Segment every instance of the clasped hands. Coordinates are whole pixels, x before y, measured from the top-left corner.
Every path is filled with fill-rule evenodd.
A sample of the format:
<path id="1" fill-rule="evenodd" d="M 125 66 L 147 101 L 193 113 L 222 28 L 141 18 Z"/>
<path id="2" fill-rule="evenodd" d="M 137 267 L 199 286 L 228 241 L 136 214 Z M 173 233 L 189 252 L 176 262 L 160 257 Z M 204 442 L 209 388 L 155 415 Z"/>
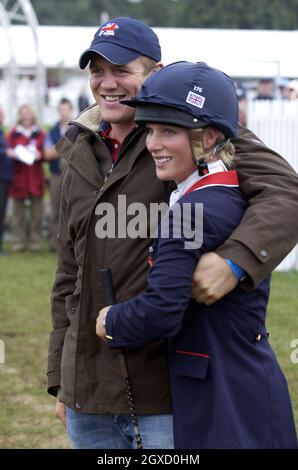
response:
<path id="1" fill-rule="evenodd" d="M 203 303 L 206 305 L 211 305 L 235 288 L 238 283 L 239 282 L 226 262 L 225 259 L 213 252 L 202 255 L 194 272 L 193 276 L 192 297 L 199 303 Z M 107 306 L 100 310 L 96 323 L 96 333 L 98 337 L 104 341 L 106 341 L 105 319 L 111 306 Z"/>

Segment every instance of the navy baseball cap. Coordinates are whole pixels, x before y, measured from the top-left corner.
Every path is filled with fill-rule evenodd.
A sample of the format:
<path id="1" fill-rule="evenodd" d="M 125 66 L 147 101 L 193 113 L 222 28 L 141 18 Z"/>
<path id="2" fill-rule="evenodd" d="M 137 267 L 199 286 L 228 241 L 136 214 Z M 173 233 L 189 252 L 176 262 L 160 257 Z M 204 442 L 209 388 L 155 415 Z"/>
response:
<path id="1" fill-rule="evenodd" d="M 148 122 L 161 122 L 191 128 L 198 128 L 212 125 L 218 128 L 228 137 L 236 137 L 238 130 L 238 105 L 237 96 L 233 80 L 222 72 L 202 62 L 196 63 L 181 61 L 169 65 L 155 72 L 146 79 L 139 93 L 134 99 L 129 101 L 124 100 L 120 103 L 136 108 L 135 120 L 139 125 Z"/>
<path id="2" fill-rule="evenodd" d="M 149 57 L 157 62 L 161 60 L 161 50 L 158 38 L 151 28 L 138 19 L 122 17 L 118 17 L 104 24 L 98 29 L 90 46 L 87 50 L 83 52 L 79 60 L 79 65 L 81 69 L 85 68 L 89 62 L 93 53 L 96 53 L 114 64 L 121 65 L 126 64 L 141 56 Z"/>

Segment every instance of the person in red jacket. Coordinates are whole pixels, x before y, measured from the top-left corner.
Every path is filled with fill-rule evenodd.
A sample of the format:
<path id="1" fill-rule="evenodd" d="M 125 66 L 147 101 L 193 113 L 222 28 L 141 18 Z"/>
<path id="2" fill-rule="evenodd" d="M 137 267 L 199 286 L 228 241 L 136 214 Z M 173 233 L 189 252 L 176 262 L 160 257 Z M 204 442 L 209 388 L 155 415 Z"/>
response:
<path id="1" fill-rule="evenodd" d="M 13 200 L 13 243 L 12 250 L 16 252 L 24 250 L 27 246 L 27 242 L 33 251 L 38 251 L 42 249 L 42 225 L 44 182 L 44 175 L 42 166 L 43 154 L 43 147 L 45 136 L 44 132 L 37 126 L 35 112 L 27 105 L 22 105 L 18 111 L 17 125 L 9 132 L 7 139 L 9 145 L 8 156 L 13 159 L 13 181 L 10 190 L 10 195 Z M 27 228 L 26 217 L 26 208 L 30 209 L 29 226 Z"/>

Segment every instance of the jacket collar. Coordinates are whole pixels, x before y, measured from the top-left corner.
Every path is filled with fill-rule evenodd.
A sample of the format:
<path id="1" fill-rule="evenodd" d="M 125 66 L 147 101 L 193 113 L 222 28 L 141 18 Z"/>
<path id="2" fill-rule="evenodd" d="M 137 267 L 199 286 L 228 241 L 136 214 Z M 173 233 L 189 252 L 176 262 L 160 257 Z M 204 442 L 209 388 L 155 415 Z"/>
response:
<path id="1" fill-rule="evenodd" d="M 98 105 L 94 103 L 94 105 L 88 108 L 81 113 L 73 122 L 73 123 L 78 125 L 81 127 L 88 129 L 93 132 L 98 132 L 100 122 L 102 121 L 102 116 Z"/>
<path id="2" fill-rule="evenodd" d="M 100 182 L 112 167 L 112 161 L 111 156 L 106 146 L 102 141 L 98 134 L 99 125 L 102 120 L 102 117 L 98 105 L 94 105 L 81 113 L 76 120 L 72 121 L 65 137 L 60 140 L 56 147 L 57 150 L 66 161 L 85 179 L 86 179 L 98 188 Z M 123 141 L 115 167 L 112 172 L 105 185 L 105 190 L 115 182 L 129 173 L 137 157 L 145 148 L 145 143 L 146 137 L 143 129 L 135 128 Z M 130 150 L 128 156 L 122 159 L 122 153 Z M 97 157 L 101 164 L 99 165 L 94 153 L 96 153 Z M 71 138 L 72 132 L 75 137 Z"/>

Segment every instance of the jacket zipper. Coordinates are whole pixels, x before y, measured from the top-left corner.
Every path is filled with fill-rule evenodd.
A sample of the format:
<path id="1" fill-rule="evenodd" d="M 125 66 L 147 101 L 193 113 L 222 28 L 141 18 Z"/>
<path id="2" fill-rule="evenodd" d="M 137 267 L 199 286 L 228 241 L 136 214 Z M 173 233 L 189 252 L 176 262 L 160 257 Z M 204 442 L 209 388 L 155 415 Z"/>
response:
<path id="1" fill-rule="evenodd" d="M 137 129 L 137 131 L 131 136 L 127 139 L 125 138 L 121 146 L 118 156 L 117 160 L 113 163 L 110 169 L 106 175 L 104 179 L 103 185 L 100 187 L 99 191 L 100 195 L 104 191 L 106 183 L 112 172 L 114 168 L 121 158 L 123 154 L 125 149 L 129 146 L 139 133 L 140 133 L 141 129 Z M 95 133 L 94 133 L 96 137 L 97 140 L 101 142 L 103 141 L 102 137 Z"/>

